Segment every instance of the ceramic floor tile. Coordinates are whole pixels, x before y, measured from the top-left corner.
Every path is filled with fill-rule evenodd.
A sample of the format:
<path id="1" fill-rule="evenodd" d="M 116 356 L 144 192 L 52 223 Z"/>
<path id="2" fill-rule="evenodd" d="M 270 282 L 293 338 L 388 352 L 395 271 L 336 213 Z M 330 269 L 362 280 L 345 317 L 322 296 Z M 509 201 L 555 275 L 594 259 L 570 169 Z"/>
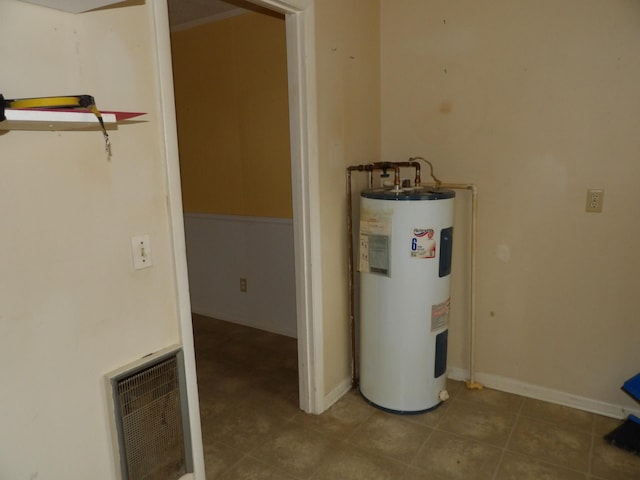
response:
<path id="1" fill-rule="evenodd" d="M 226 367 L 227 369 L 236 370 L 241 375 L 251 372 L 255 369 L 255 365 L 242 353 L 246 347 L 227 344 L 223 343 L 222 345 L 213 347 L 209 350 L 202 351 L 196 355 L 196 368 L 199 364 L 203 367 L 213 368 L 212 364 L 218 367 Z"/>
<path id="2" fill-rule="evenodd" d="M 433 431 L 429 428 L 410 422 L 403 416 L 378 411 L 373 414 L 349 436 L 347 443 L 355 445 L 376 454 L 383 455 L 408 464 L 414 457 L 424 442 Z"/>
<path id="3" fill-rule="evenodd" d="M 500 465 L 498 473 L 494 480 L 586 480 L 586 474 L 551 465 L 527 456 L 506 452 Z"/>
<path id="4" fill-rule="evenodd" d="M 595 415 L 594 422 L 594 435 L 602 437 L 611 432 L 616 428 L 622 424 L 624 420 L 617 419 L 599 415 Z"/>
<path id="5" fill-rule="evenodd" d="M 620 421 L 492 390 L 467 390 L 463 382 L 447 380 L 450 399 L 434 411 L 418 415 L 399 416 L 385 413 L 371 406 L 353 388 L 323 415 L 311 415 L 300 412 L 298 404 L 297 340 L 242 326 L 194 315 L 194 332 L 201 417 L 207 480 L 388 480 L 640 480 L 640 458 L 607 444 L 601 438 L 619 425 Z"/>
<path id="6" fill-rule="evenodd" d="M 333 405 L 326 411 L 320 415 L 309 415 L 301 412 L 293 420 L 307 427 L 331 434 L 341 439 L 345 438 L 349 435 L 370 416 L 373 414 L 375 409 L 367 404 L 359 397 L 350 395 L 346 395 Z"/>
<path id="7" fill-rule="evenodd" d="M 243 452 L 239 451 L 236 449 L 218 444 L 212 441 L 204 443 L 205 468 L 207 480 L 215 480 L 225 471 L 230 469 L 234 465 L 238 463 L 243 456 Z"/>
<path id="8" fill-rule="evenodd" d="M 444 401 L 436 408 L 430 411 L 424 413 L 408 415 L 405 416 L 406 420 L 423 426 L 433 428 L 437 427 L 445 416 L 452 403 L 451 400 Z"/>
<path id="9" fill-rule="evenodd" d="M 426 471 L 413 466 L 409 466 L 400 480 L 450 480 L 445 478 Z"/>
<path id="10" fill-rule="evenodd" d="M 488 388 L 478 389 L 469 389 L 462 387 L 455 397 L 456 401 L 461 400 L 469 402 L 474 402 L 483 405 L 494 407 L 506 412 L 507 411 L 514 414 L 518 413 L 524 401 L 524 397 Z"/>
<path id="11" fill-rule="evenodd" d="M 265 357 L 269 359 L 268 350 L 249 344 L 245 344 L 241 342 L 228 342 L 218 347 L 217 353 L 219 360 L 223 363 L 242 367 L 249 371 L 255 370 Z"/>
<path id="12" fill-rule="evenodd" d="M 508 450 L 542 459 L 546 459 L 549 463 L 582 472 L 588 471 L 592 435 L 570 428 L 556 425 L 527 417 L 521 417 L 516 425 L 508 446 Z"/>
<path id="13" fill-rule="evenodd" d="M 501 449 L 445 432 L 436 430 L 425 443 L 412 463 L 413 466 L 438 479 L 455 480 L 485 480 L 492 479 L 501 455 Z M 432 478 L 428 476 L 424 478 Z"/>
<path id="14" fill-rule="evenodd" d="M 611 446 L 602 439 L 598 437 L 594 439 L 594 442 L 591 469 L 591 473 L 596 476 L 610 480 L 636 480 L 640 479 L 640 457 L 617 447 Z"/>
<path id="15" fill-rule="evenodd" d="M 505 445 L 516 419 L 516 413 L 475 402 L 467 402 L 456 398 L 438 426 L 439 429 L 501 447 Z"/>
<path id="16" fill-rule="evenodd" d="M 453 380 L 448 378 L 446 383 L 446 387 L 448 392 L 451 399 L 455 398 L 460 391 L 464 388 L 466 388 L 465 386 L 465 382 L 456 380 Z"/>
<path id="17" fill-rule="evenodd" d="M 278 429 L 282 428 L 286 421 L 277 410 L 273 412 L 267 408 L 258 408 L 252 402 L 239 402 L 207 416 L 206 409 L 200 409 L 205 412 L 202 419 L 203 440 L 208 440 L 248 452 L 266 439 L 268 435 L 276 433 Z"/>
<path id="18" fill-rule="evenodd" d="M 224 366 L 218 365 L 217 369 L 205 368 L 198 370 L 198 388 L 200 395 L 206 398 L 222 398 L 236 402 L 248 397 L 254 389 L 257 378 L 253 375 L 246 373 L 242 374 L 239 370 Z"/>
<path id="19" fill-rule="evenodd" d="M 317 470 L 331 449 L 334 441 L 331 437 L 292 423 L 267 440 L 264 444 L 254 450 L 251 456 L 290 474 L 302 478 L 308 478 L 313 472 Z"/>
<path id="20" fill-rule="evenodd" d="M 263 355 L 270 357 L 270 362 L 260 361 L 255 365 L 254 371 L 258 373 L 265 373 L 271 375 L 279 375 L 292 380 L 296 386 L 298 382 L 298 361 L 296 353 L 274 352 L 270 350 L 266 350 Z"/>
<path id="21" fill-rule="evenodd" d="M 245 457 L 237 464 L 229 470 L 219 476 L 216 480 L 300 480 L 272 466 L 251 457 Z"/>
<path id="22" fill-rule="evenodd" d="M 336 444 L 330 454 L 326 456 L 319 469 L 310 477 L 310 480 L 395 480 L 401 479 L 407 467 L 403 464 L 390 459 L 373 454 L 369 454 L 354 447 L 348 448 L 342 444 Z"/>
<path id="23" fill-rule="evenodd" d="M 525 399 L 521 414 L 549 422 L 559 425 L 575 428 L 589 433 L 593 432 L 594 414 L 568 407 L 534 399 Z"/>
<path id="24" fill-rule="evenodd" d="M 202 429 L 203 431 L 212 430 L 215 426 L 217 418 L 219 418 L 224 415 L 224 412 L 229 411 L 233 408 L 233 404 L 230 404 L 227 400 L 223 398 L 218 401 L 215 397 L 211 396 L 206 397 L 206 401 L 200 401 L 200 418 Z"/>
<path id="25" fill-rule="evenodd" d="M 262 376 L 258 375 L 251 383 L 251 390 L 246 397 L 246 401 L 252 403 L 257 410 L 264 410 L 287 420 L 300 413 L 297 384 L 292 382 L 284 383 L 279 379 L 269 376 Z"/>

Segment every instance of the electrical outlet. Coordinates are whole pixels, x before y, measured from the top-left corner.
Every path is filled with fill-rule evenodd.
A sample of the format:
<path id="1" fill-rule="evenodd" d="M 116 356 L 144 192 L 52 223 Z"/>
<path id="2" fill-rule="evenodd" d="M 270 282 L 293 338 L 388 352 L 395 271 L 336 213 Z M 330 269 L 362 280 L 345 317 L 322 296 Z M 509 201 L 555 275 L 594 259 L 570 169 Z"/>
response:
<path id="1" fill-rule="evenodd" d="M 586 205 L 585 212 L 601 213 L 603 209 L 604 189 L 588 189 L 587 192 Z"/>
<path id="2" fill-rule="evenodd" d="M 240 278 L 240 291 L 243 292 L 247 292 L 247 279 L 245 278 Z"/>

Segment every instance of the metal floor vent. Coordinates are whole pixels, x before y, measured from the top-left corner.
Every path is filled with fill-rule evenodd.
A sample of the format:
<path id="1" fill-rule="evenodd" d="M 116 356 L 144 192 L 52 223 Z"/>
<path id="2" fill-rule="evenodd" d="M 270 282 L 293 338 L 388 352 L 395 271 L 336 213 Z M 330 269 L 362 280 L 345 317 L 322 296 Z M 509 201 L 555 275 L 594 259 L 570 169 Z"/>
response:
<path id="1" fill-rule="evenodd" d="M 121 476 L 122 480 L 177 480 L 187 473 L 193 471 L 192 466 L 188 417 L 182 353 L 179 349 L 147 357 L 132 367 L 118 371 L 108 376 L 111 387 L 113 399 L 114 422 L 120 459 Z"/>

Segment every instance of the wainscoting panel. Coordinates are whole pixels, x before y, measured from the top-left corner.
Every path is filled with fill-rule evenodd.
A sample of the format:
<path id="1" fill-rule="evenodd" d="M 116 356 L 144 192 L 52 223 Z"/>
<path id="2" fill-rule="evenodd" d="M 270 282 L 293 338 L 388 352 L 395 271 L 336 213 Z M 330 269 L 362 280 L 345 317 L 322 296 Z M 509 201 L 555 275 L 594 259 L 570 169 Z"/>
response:
<path id="1" fill-rule="evenodd" d="M 184 218 L 192 312 L 289 336 L 296 337 L 296 321 L 293 222 L 288 219 L 185 213 Z M 240 292 L 240 278 L 247 279 L 247 292 Z"/>

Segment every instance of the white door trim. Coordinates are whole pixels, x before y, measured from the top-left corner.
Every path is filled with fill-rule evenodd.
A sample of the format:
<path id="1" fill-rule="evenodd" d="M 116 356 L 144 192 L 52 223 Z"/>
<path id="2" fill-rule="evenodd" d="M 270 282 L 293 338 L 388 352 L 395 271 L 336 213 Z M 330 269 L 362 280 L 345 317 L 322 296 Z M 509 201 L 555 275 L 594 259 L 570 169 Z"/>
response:
<path id="1" fill-rule="evenodd" d="M 303 411 L 319 414 L 325 409 L 323 356 L 320 227 L 317 134 L 314 9 L 314 0 L 251 0 L 257 4 L 285 14 L 287 38 L 287 59 L 289 75 L 289 88 L 292 186 L 295 259 L 300 406 Z M 200 436 L 196 379 L 184 233 L 177 136 L 168 19 L 166 0 L 153 3 L 156 39 L 158 46 L 158 68 L 161 112 L 165 143 L 169 205 L 181 335 L 185 353 L 192 420 L 192 432 L 196 438 Z M 196 459 L 202 451 L 201 445 L 193 450 Z M 196 478 L 200 478 L 196 470 Z"/>
<path id="2" fill-rule="evenodd" d="M 174 273 L 176 284 L 176 297 L 180 339 L 184 357 L 189 422 L 194 472 L 183 477 L 205 480 L 204 455 L 200 420 L 192 324 L 183 218 L 182 196 L 180 180 L 176 114 L 175 108 L 169 24 L 167 0 L 157 0 L 149 3 L 152 9 L 156 47 L 159 99 L 159 123 L 163 133 L 165 162 L 167 174 L 167 197 L 173 258 Z"/>
<path id="3" fill-rule="evenodd" d="M 295 261 L 300 408 L 306 412 L 318 414 L 325 410 L 322 314 L 320 215 L 317 135 L 315 31 L 314 0 L 249 0 L 256 4 L 285 14 L 286 24 L 290 125 L 293 216 Z"/>
<path id="4" fill-rule="evenodd" d="M 294 2 L 301 5 L 297 8 L 292 7 L 293 0 L 286 2 L 275 0 L 251 0 L 256 3 L 282 11 L 286 16 L 287 49 L 289 80 L 289 89 L 292 187 L 296 284 L 297 324 L 300 408 L 306 412 L 318 414 L 323 412 L 325 408 L 322 314 L 320 215 L 317 134 L 314 5 L 312 0 Z"/>
<path id="5" fill-rule="evenodd" d="M 318 414 L 325 410 L 324 389 L 320 229 L 316 94 L 314 0 L 251 0 L 256 4 L 284 13 L 286 19 L 290 122 L 292 187 L 296 288 L 300 408 L 306 412 Z M 180 333 L 185 359 L 188 399 L 194 463 L 194 479 L 205 480 L 204 457 L 201 433 L 186 255 L 175 107 L 167 1 L 159 0 L 150 3 L 153 13 L 156 38 L 160 120 L 164 135 L 167 176 L 168 205 L 172 238 Z"/>

